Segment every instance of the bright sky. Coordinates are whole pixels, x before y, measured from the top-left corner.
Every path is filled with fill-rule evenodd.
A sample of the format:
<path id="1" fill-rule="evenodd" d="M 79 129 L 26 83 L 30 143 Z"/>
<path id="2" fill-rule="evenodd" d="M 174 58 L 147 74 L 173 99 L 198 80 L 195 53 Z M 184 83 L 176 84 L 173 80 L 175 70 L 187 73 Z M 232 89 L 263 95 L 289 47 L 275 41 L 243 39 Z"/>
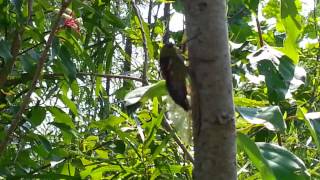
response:
<path id="1" fill-rule="evenodd" d="M 170 25 L 170 30 L 175 32 L 183 29 L 183 14 L 175 12 L 172 16 L 171 18 Z M 312 10 L 314 5 L 314 1 L 310 0 L 301 0 L 302 6 L 302 15 L 305 16 Z M 143 15 L 143 17 L 147 17 L 148 10 L 146 7 L 145 9 L 141 9 L 141 11 Z M 163 6 L 161 6 L 159 12 L 159 16 L 160 18 L 163 14 Z M 156 10 L 156 8 L 155 7 L 154 10 L 154 14 Z M 172 12 L 174 12 L 173 9 Z"/>

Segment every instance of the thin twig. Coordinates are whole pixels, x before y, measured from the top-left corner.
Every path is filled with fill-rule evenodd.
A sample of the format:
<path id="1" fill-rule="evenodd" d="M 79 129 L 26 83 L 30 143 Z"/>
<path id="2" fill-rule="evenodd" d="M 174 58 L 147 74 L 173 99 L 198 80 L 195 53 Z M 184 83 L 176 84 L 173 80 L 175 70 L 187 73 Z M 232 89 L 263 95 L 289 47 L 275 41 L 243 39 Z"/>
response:
<path id="1" fill-rule="evenodd" d="M 129 76 L 121 75 L 106 74 L 90 73 L 77 73 L 77 76 L 95 76 L 107 78 L 111 78 L 126 79 L 138 81 L 142 82 L 143 80 L 144 79 Z"/>
<path id="2" fill-rule="evenodd" d="M 154 1 L 150 0 L 149 3 L 148 17 L 148 23 L 150 29 L 151 22 L 152 12 L 153 6 L 153 2 Z"/>
<path id="3" fill-rule="evenodd" d="M 140 28 L 142 36 L 143 43 L 144 55 L 143 73 L 142 75 L 143 85 L 147 85 L 148 83 L 147 74 L 149 63 L 149 57 L 147 45 L 147 41 L 146 34 L 144 30 L 143 20 L 140 13 L 138 8 L 135 3 L 135 1 L 132 1 L 132 6 L 138 18 L 140 26 Z"/>
<path id="4" fill-rule="evenodd" d="M 0 145 L 0 155 L 3 153 L 6 148 L 9 141 L 11 141 L 11 137 L 17 128 L 22 118 L 23 113 L 25 112 L 29 104 L 30 98 L 36 87 L 36 85 L 40 76 L 44 65 L 48 55 L 48 52 L 51 46 L 53 38 L 57 29 L 58 29 L 59 22 L 63 13 L 68 6 L 71 2 L 73 0 L 67 0 L 62 3 L 62 6 L 58 15 L 56 21 L 52 27 L 51 33 L 50 33 L 44 49 L 42 53 L 41 54 L 33 79 L 28 92 L 24 97 L 19 109 L 19 110 L 14 117 L 10 126 L 8 130 L 7 131 L 6 135 Z"/>
<path id="5" fill-rule="evenodd" d="M 140 78 L 130 76 L 122 75 L 108 74 L 90 73 L 83 72 L 79 72 L 75 75 L 78 77 L 87 76 L 93 76 L 98 77 L 109 78 L 124 79 L 137 81 L 141 82 L 144 81 Z M 22 75 L 21 78 L 17 78 L 13 79 L 7 81 L 5 85 L 7 87 L 20 84 L 25 82 L 31 80 L 31 77 L 29 73 L 26 73 Z M 53 79 L 64 76 L 64 74 L 60 73 L 52 73 L 48 74 L 44 74 L 40 77 L 43 79 Z"/>
<path id="6" fill-rule="evenodd" d="M 28 21 L 27 22 L 30 26 L 32 23 L 32 18 L 33 10 L 32 6 L 33 4 L 33 0 L 28 0 Z"/>
<path id="7" fill-rule="evenodd" d="M 168 132 L 173 134 L 173 138 L 174 140 L 183 151 L 187 158 L 190 162 L 194 163 L 194 160 L 192 156 L 182 142 L 178 136 L 174 131 L 174 130 L 168 122 L 169 121 L 165 118 L 164 117 L 162 124 L 165 130 L 168 131 Z"/>
<path id="8" fill-rule="evenodd" d="M 154 21 L 151 32 L 151 36 L 150 34 L 151 39 L 154 39 L 156 23 L 157 23 L 158 17 L 160 6 L 162 4 L 158 4 L 156 14 L 154 16 Z"/>
<path id="9" fill-rule="evenodd" d="M 22 55 L 31 50 L 39 46 L 40 45 L 45 43 L 45 41 L 41 41 L 43 42 L 40 42 L 26 49 L 19 53 L 19 55 Z"/>
<path id="10" fill-rule="evenodd" d="M 258 15 L 256 15 L 256 23 L 258 31 L 259 39 L 260 48 L 261 47 L 265 46 L 264 45 L 262 34 L 260 23 L 258 17 Z"/>

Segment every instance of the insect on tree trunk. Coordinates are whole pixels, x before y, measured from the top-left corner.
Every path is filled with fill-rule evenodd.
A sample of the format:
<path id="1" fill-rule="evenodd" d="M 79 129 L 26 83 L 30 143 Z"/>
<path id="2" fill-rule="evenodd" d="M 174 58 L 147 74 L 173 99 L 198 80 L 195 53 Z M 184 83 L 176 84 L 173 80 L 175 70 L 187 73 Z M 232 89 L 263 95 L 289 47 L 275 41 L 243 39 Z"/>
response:
<path id="1" fill-rule="evenodd" d="M 190 40 L 188 44 L 191 72 L 193 97 L 192 98 L 193 125 L 194 133 L 195 156 L 194 179 L 205 180 L 205 179 L 216 180 L 231 180 L 236 179 L 236 154 L 234 109 L 232 93 L 232 80 L 230 64 L 230 59 L 228 43 L 226 8 L 226 2 L 222 0 L 184 0 L 187 34 Z"/>

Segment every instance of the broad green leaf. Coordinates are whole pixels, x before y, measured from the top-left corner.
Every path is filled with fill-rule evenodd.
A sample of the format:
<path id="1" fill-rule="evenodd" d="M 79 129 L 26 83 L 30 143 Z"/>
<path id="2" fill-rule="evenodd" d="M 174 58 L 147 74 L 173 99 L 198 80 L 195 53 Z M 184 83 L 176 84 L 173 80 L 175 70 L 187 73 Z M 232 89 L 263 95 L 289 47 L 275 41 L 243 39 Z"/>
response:
<path id="1" fill-rule="evenodd" d="M 248 24 L 246 21 L 242 20 L 238 20 L 238 22 L 237 23 L 233 23 L 228 26 L 230 26 L 229 30 L 231 34 L 230 36 L 230 40 L 235 43 L 243 43 L 254 34 L 252 29 Z"/>
<path id="2" fill-rule="evenodd" d="M 251 12 L 255 14 L 257 17 L 258 11 L 258 7 L 260 0 L 244 0 L 245 5 L 249 8 Z"/>
<path id="3" fill-rule="evenodd" d="M 75 56 L 80 59 L 85 58 L 89 59 L 91 57 L 88 57 L 87 53 L 84 51 L 82 47 L 79 43 L 78 38 L 76 38 L 73 34 L 66 30 L 59 30 L 61 31 L 57 32 L 57 37 L 59 37 L 59 38 L 64 40 L 62 41 L 60 41 L 62 45 L 60 48 L 66 48 L 65 51 L 69 51 L 68 52 L 72 57 L 76 57 Z"/>
<path id="4" fill-rule="evenodd" d="M 172 6 L 176 12 L 183 13 L 184 13 L 184 9 L 183 2 L 180 0 L 175 0 L 172 4 Z"/>
<path id="5" fill-rule="evenodd" d="M 269 103 L 268 102 L 260 101 L 255 100 L 246 98 L 244 97 L 234 97 L 234 102 L 236 106 L 254 107 L 258 107 L 265 106 Z"/>
<path id="6" fill-rule="evenodd" d="M 64 124 L 72 128 L 75 128 L 75 126 L 70 116 L 60 109 L 56 107 L 47 107 L 47 110 L 53 115 L 54 119 L 55 122 Z"/>
<path id="7" fill-rule="evenodd" d="M 36 145 L 31 148 L 42 158 L 47 158 L 49 154 L 49 150 L 48 152 L 47 149 L 41 144 L 37 145 Z"/>
<path id="8" fill-rule="evenodd" d="M 51 151 L 52 149 L 52 147 L 50 143 L 46 137 L 41 135 L 36 135 L 36 138 L 39 139 L 39 140 L 44 147 L 45 147 L 47 151 Z"/>
<path id="9" fill-rule="evenodd" d="M 277 179 L 273 172 L 271 168 L 260 152 L 256 144 L 249 138 L 245 135 L 241 133 L 237 133 L 237 143 L 238 147 L 244 151 L 248 156 L 251 161 L 254 165 L 259 171 L 263 180 L 275 180 Z"/>
<path id="10" fill-rule="evenodd" d="M 262 155 L 269 166 L 272 170 L 276 178 L 276 179 L 287 180 L 310 180 L 311 178 L 309 173 L 308 175 L 307 169 L 305 166 L 304 162 L 298 157 L 291 152 L 280 146 L 272 144 L 266 143 L 260 142 L 262 143 L 256 143 Z"/>
<path id="11" fill-rule="evenodd" d="M 36 159 L 31 158 L 32 151 L 29 149 L 23 149 L 25 150 L 21 150 L 17 156 L 16 162 L 21 166 L 22 166 L 26 168 L 38 168 L 39 166 L 39 164 L 34 160 Z"/>
<path id="12" fill-rule="evenodd" d="M 286 38 L 284 42 L 282 50 L 286 55 L 292 59 L 295 64 L 298 63 L 299 59 L 298 39 L 300 38 L 301 34 L 302 24 L 301 26 L 302 18 L 299 13 L 301 9 L 301 2 L 297 0 L 288 1 L 286 0 L 281 0 L 281 16 L 282 20 L 281 21 L 285 29 L 286 33 Z"/>
<path id="13" fill-rule="evenodd" d="M 283 119 L 283 116 L 279 107 L 277 106 L 269 106 L 271 107 L 253 108 L 241 107 L 237 107 L 236 109 L 244 119 L 253 124 L 259 124 L 263 125 L 268 129 L 272 131 L 278 131 L 283 133 L 286 129 L 286 125 Z"/>
<path id="14" fill-rule="evenodd" d="M 173 135 L 173 133 L 170 133 L 170 135 L 168 135 L 163 139 L 162 140 L 161 144 L 157 146 L 156 147 L 152 152 L 152 160 L 155 160 L 162 151 L 164 147 L 165 148 L 166 147 L 168 142 L 169 142 Z"/>
<path id="15" fill-rule="evenodd" d="M 120 18 L 110 12 L 109 10 L 108 12 L 104 13 L 103 16 L 103 20 L 104 20 L 114 26 L 114 27 L 122 29 L 126 27 L 125 26 L 123 23 L 123 20 L 119 19 Z"/>
<path id="16" fill-rule="evenodd" d="M 61 174 L 65 175 L 74 176 L 75 174 L 75 170 L 76 170 L 74 166 L 73 167 L 72 163 L 68 162 L 65 162 L 60 172 Z"/>
<path id="17" fill-rule="evenodd" d="M 34 107 L 33 107 L 30 113 L 30 118 L 28 119 L 32 125 L 33 126 L 35 127 L 41 124 L 45 118 L 46 116 L 46 109 L 44 107 L 36 106 Z"/>
<path id="18" fill-rule="evenodd" d="M 191 174 L 190 171 L 192 171 L 192 166 L 184 165 L 170 165 L 164 164 L 166 165 L 157 165 L 153 172 L 152 176 L 149 178 L 152 180 L 157 179 L 157 177 L 160 179 L 161 179 L 161 176 L 160 178 L 158 176 L 162 175 L 166 175 L 169 176 L 174 179 L 174 174 L 188 172 L 186 173 Z M 167 176 L 162 176 L 162 179 L 163 178 Z M 191 176 L 189 178 L 193 179 L 191 177 Z"/>
<path id="19" fill-rule="evenodd" d="M 312 137 L 314 141 L 317 146 L 318 149 L 320 149 L 320 112 L 312 112 L 310 113 L 305 113 L 304 116 L 305 117 L 304 120 Z"/>
<path id="20" fill-rule="evenodd" d="M 162 80 L 157 83 L 151 85 L 138 88 L 128 93 L 125 97 L 125 102 L 126 106 L 129 106 L 135 104 L 139 102 L 145 102 L 148 100 L 153 98 L 154 97 L 158 97 L 162 96 L 167 95 L 167 89 L 166 91 L 165 81 Z"/>
<path id="21" fill-rule="evenodd" d="M 98 155 L 101 159 L 102 158 L 106 159 L 110 156 L 108 156 L 108 151 L 104 150 L 102 150 L 96 149 L 95 151 Z"/>
<path id="22" fill-rule="evenodd" d="M 94 149 L 94 148 L 99 141 L 99 137 L 97 136 L 88 136 L 88 137 L 84 139 L 82 143 L 84 153 L 85 152 L 86 152 L 90 150 Z"/>
<path id="23" fill-rule="evenodd" d="M 258 69 L 259 73 L 265 76 L 265 81 L 268 89 L 268 93 L 269 101 L 278 103 L 279 102 L 286 99 L 292 98 L 292 92 L 296 92 L 297 88 L 304 84 L 304 81 L 306 74 L 303 68 L 294 65 L 292 61 L 289 57 L 285 55 L 281 52 L 273 48 L 268 46 L 264 46 L 255 52 L 251 54 L 247 57 L 250 61 L 250 63 L 254 69 Z"/>
<path id="24" fill-rule="evenodd" d="M 61 58 L 61 62 L 63 70 L 63 72 L 68 79 L 69 79 L 70 83 L 74 80 L 76 79 L 77 72 L 75 64 L 73 62 L 70 54 L 67 47 L 63 45 L 64 46 L 61 46 L 59 53 L 59 57 Z"/>
<path id="25" fill-rule="evenodd" d="M 124 122 L 126 119 L 124 117 L 120 116 L 120 117 L 112 115 L 111 115 L 106 119 L 105 119 L 93 122 L 88 126 L 91 128 L 97 128 L 103 130 L 107 129 L 109 126 L 112 127 L 119 127 L 123 121 Z"/>
<path id="26" fill-rule="evenodd" d="M 77 116 L 78 115 L 78 111 L 77 107 L 74 102 L 67 97 L 67 96 L 61 94 L 57 96 L 59 97 L 59 99 L 70 109 L 73 114 Z"/>
<path id="27" fill-rule="evenodd" d="M 22 61 L 21 61 L 24 71 L 26 71 L 28 73 L 32 74 L 34 73 L 38 62 L 38 57 L 39 59 L 38 53 L 37 55 L 33 57 L 29 54 L 26 54 L 21 57 L 22 59 Z"/>
<path id="28" fill-rule="evenodd" d="M 162 114 L 159 114 L 157 118 L 152 118 L 151 123 L 150 121 L 150 126 L 148 127 L 149 131 L 147 131 L 146 141 L 144 143 L 144 148 L 148 148 L 154 139 L 155 139 L 158 128 L 160 127 L 164 116 L 164 110 L 160 113 Z"/>
<path id="29" fill-rule="evenodd" d="M 117 140 L 113 142 L 114 146 L 113 145 L 112 149 L 115 153 L 124 154 L 124 153 L 126 149 L 126 143 L 125 145 L 124 141 L 120 140 Z"/>
<path id="30" fill-rule="evenodd" d="M 63 123 L 53 122 L 51 123 L 49 123 L 57 127 L 61 130 L 63 137 L 64 140 L 66 144 L 72 143 L 75 138 L 79 136 L 77 132 L 69 126 Z"/>

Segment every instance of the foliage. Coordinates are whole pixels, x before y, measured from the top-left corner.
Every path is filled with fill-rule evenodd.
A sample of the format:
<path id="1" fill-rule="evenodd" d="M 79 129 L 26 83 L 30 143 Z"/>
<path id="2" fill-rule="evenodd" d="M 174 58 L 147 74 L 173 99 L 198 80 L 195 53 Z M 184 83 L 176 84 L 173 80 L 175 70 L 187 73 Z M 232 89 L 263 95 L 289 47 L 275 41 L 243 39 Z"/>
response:
<path id="1" fill-rule="evenodd" d="M 138 12 L 134 11 L 132 1 L 87 1 L 73 0 L 70 6 L 70 12 L 65 12 L 54 35 L 40 78 L 31 97 L 31 100 L 0 159 L 0 177 L 6 178 L 75 179 L 192 179 L 192 163 L 183 147 L 192 154 L 192 147 L 184 140 L 185 147 L 180 145 L 176 130 L 169 130 L 164 124 L 169 120 L 190 118 L 188 113 L 172 113 L 177 109 L 166 96 L 165 83 L 160 78 L 158 65 L 159 53 L 165 28 L 164 17 L 155 11 L 168 1 L 152 1 L 151 7 L 148 1 L 137 1 L 135 5 L 141 10 L 149 6 L 153 9 L 151 19 L 139 19 Z M 237 140 L 238 150 L 237 157 L 238 179 L 320 179 L 319 164 L 320 133 L 319 128 L 319 49 L 318 6 L 307 14 L 302 14 L 303 5 L 299 0 L 292 1 L 280 0 L 258 1 L 248 0 L 228 0 L 228 18 L 229 34 L 232 62 L 238 136 Z M 0 0 L 0 142 L 5 141 L 6 133 L 32 85 L 32 79 L 57 16 L 57 11 L 61 6 L 60 1 L 44 1 L 34 0 L 31 6 L 29 1 L 15 0 Z M 149 86 L 142 86 L 145 63 L 142 58 L 144 53 L 149 54 L 147 74 Z M 178 44 L 182 41 L 183 31 L 171 32 L 173 40 Z M 182 1 L 173 2 L 175 12 L 183 12 Z M 140 14 L 144 15 L 149 10 L 145 10 Z M 147 53 L 143 50 L 145 42 Z M 187 127 L 191 123 L 183 123 Z"/>

